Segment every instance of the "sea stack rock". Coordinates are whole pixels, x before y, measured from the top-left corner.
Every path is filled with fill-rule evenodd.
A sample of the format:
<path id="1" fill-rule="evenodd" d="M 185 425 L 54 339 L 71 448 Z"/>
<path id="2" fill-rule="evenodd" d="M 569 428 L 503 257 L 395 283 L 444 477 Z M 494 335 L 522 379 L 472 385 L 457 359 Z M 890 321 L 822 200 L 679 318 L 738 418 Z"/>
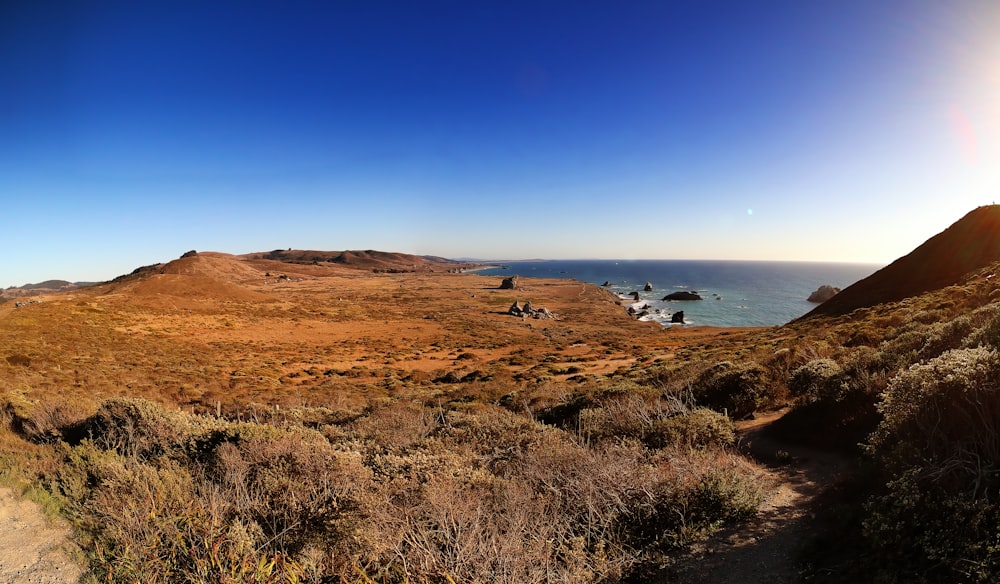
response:
<path id="1" fill-rule="evenodd" d="M 517 284 L 517 275 L 505 278 L 504 278 L 499 287 L 499 289 L 515 289 Z"/>
<path id="2" fill-rule="evenodd" d="M 679 311 L 672 314 L 671 319 L 671 323 L 675 323 L 684 324 L 684 311 Z"/>
<path id="3" fill-rule="evenodd" d="M 702 300 L 701 296 L 695 292 L 689 291 L 678 291 L 667 295 L 662 299 L 665 301 L 671 301 L 676 300 L 685 301 L 698 300 Z"/>
<path id="4" fill-rule="evenodd" d="M 808 296 L 807 301 L 815 303 L 822 303 L 827 301 L 840 292 L 840 289 L 829 285 L 822 285 L 815 291 Z"/>
<path id="5" fill-rule="evenodd" d="M 653 290 L 653 286 L 650 281 L 649 283 L 648 280 L 645 284 L 644 289 L 644 291 L 651 291 Z"/>

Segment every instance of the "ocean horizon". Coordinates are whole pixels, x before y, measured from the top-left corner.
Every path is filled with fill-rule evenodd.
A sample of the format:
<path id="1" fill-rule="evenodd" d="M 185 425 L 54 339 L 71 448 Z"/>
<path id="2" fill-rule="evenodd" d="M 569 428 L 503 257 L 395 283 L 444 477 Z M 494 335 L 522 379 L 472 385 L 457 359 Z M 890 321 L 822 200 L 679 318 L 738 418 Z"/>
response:
<path id="1" fill-rule="evenodd" d="M 843 289 L 882 268 L 884 264 L 780 261 L 690 260 L 519 260 L 483 263 L 498 265 L 476 271 L 482 275 L 552 278 L 569 278 L 606 287 L 639 311 L 645 310 L 648 314 L 639 319 L 671 326 L 671 314 L 684 310 L 684 326 L 702 325 L 726 327 L 782 325 L 805 314 L 818 305 L 807 301 L 808 296 L 823 284 Z M 663 296 L 682 290 L 696 292 L 704 299 L 691 301 L 664 301 Z M 632 292 L 639 292 L 639 302 L 632 301 Z M 651 284 L 652 290 L 643 290 L 647 282 Z"/>

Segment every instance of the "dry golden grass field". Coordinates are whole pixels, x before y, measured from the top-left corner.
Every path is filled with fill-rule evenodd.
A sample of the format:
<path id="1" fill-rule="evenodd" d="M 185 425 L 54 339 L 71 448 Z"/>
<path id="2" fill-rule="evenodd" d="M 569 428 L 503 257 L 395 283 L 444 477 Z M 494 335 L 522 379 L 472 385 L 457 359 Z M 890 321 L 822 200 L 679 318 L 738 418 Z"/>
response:
<path id="1" fill-rule="evenodd" d="M 0 351 L 8 365 L 1 387 L 33 400 L 66 402 L 96 400 L 117 395 L 139 396 L 197 411 L 244 404 L 356 406 L 368 400 L 403 393 L 421 399 L 450 399 L 465 394 L 503 396 L 513 388 L 528 389 L 552 382 L 582 383 L 672 356 L 678 348 L 730 338 L 742 331 L 704 327 L 668 329 L 629 318 L 615 296 L 597 287 L 566 280 L 520 279 L 518 290 L 498 290 L 501 279 L 468 273 L 380 273 L 337 266 L 299 265 L 267 260 L 245 260 L 219 254 L 204 254 L 168 263 L 153 275 L 69 292 L 32 297 L 41 302 L 14 310 L 12 303 L 0 306 Z M 556 319 L 519 318 L 506 314 L 514 301 L 550 309 Z"/>

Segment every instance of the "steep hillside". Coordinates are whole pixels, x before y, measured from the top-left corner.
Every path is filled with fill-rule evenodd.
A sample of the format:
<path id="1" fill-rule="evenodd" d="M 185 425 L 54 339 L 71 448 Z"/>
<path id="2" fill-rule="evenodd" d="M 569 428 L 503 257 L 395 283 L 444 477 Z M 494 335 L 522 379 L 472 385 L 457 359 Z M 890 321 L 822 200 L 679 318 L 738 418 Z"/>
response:
<path id="1" fill-rule="evenodd" d="M 945 230 L 888 266 L 845 289 L 801 318 L 821 315 L 836 316 L 847 314 L 857 309 L 900 300 L 959 283 L 967 273 L 985 267 L 1000 259 L 1000 205 L 978 207 Z"/>

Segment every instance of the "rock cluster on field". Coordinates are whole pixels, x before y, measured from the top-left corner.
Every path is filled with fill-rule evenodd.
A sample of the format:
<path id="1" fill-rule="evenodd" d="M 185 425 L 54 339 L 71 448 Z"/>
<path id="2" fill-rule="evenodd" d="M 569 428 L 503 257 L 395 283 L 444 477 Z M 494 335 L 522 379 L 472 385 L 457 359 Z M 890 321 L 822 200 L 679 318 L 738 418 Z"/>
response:
<path id="1" fill-rule="evenodd" d="M 517 275 L 505 278 L 504 278 L 499 287 L 499 289 L 516 289 L 517 283 Z"/>
<path id="2" fill-rule="evenodd" d="M 827 301 L 840 292 L 840 289 L 829 285 L 821 285 L 817 290 L 811 293 L 807 299 L 808 302 L 821 303 Z"/>
<path id="3" fill-rule="evenodd" d="M 530 301 L 525 302 L 522 307 L 516 300 L 508 310 L 508 314 L 514 316 L 529 317 L 537 319 L 552 319 L 556 317 L 547 309 L 543 307 L 537 309 L 531 306 Z"/>

